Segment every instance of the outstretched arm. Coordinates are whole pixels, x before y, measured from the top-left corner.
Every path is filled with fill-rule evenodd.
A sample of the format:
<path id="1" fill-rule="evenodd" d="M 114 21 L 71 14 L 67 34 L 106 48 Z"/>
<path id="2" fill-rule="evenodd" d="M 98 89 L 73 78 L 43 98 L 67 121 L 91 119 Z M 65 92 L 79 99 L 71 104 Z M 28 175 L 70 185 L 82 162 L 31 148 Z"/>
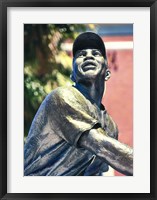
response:
<path id="1" fill-rule="evenodd" d="M 79 145 L 82 147 L 87 149 L 95 154 L 100 158 L 102 159 L 112 167 L 118 171 L 126 175 L 133 175 L 133 149 L 128 146 L 106 135 L 104 130 L 100 128 L 96 129 L 92 129 L 88 132 L 82 135 L 79 141 Z"/>

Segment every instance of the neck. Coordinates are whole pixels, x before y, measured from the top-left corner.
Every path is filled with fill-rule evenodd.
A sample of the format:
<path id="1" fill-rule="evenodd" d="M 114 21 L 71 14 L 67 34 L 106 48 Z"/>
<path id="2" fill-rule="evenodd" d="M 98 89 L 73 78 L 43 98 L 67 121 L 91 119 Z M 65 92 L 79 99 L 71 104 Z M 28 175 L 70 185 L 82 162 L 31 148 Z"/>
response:
<path id="1" fill-rule="evenodd" d="M 76 83 L 76 87 L 83 95 L 87 96 L 87 98 L 91 99 L 96 103 L 99 108 L 100 108 L 101 103 L 104 91 L 104 78 L 103 80 L 99 79 L 98 80 L 90 82 L 90 81 Z"/>

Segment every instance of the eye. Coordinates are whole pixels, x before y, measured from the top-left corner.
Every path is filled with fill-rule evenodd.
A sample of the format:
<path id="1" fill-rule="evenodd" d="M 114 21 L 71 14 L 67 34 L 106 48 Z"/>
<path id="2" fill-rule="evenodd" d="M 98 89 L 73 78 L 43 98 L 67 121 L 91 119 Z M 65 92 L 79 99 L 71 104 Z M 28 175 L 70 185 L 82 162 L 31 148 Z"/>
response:
<path id="1" fill-rule="evenodd" d="M 97 50 L 94 50 L 93 53 L 94 56 L 102 56 L 101 52 Z"/>
<path id="2" fill-rule="evenodd" d="M 85 56 L 86 54 L 86 52 L 85 51 L 82 51 L 78 52 L 76 56 L 77 58 L 80 57 L 80 58 Z"/>

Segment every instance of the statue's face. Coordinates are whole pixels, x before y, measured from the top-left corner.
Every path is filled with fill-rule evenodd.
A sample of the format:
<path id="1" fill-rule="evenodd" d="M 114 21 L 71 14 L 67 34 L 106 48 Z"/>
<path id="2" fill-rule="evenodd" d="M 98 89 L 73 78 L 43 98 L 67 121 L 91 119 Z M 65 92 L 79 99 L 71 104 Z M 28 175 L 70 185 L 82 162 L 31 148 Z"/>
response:
<path id="1" fill-rule="evenodd" d="M 98 49 L 84 49 L 79 51 L 78 51 L 75 56 L 73 60 L 73 77 L 75 80 L 75 82 L 79 82 L 81 80 L 90 80 L 94 79 L 99 75 L 105 75 L 105 71 L 107 63 L 107 62 L 104 58 L 101 53 Z"/>

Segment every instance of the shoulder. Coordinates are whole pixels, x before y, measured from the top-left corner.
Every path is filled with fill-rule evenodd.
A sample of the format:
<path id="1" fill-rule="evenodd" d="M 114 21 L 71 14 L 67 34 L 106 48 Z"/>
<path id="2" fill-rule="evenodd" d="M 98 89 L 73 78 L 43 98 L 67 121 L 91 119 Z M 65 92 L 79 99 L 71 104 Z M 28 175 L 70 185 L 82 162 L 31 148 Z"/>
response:
<path id="1" fill-rule="evenodd" d="M 76 94 L 76 92 L 73 86 L 66 86 L 62 87 L 59 87 L 55 89 L 48 95 L 49 97 L 50 98 L 55 96 L 64 97 L 62 96 L 66 97 L 65 96 L 67 97 L 69 94 L 74 95 L 75 92 Z"/>
<path id="2" fill-rule="evenodd" d="M 71 86 L 65 86 L 63 87 L 59 87 L 54 90 L 47 96 L 47 100 L 51 101 L 52 102 L 56 101 L 58 102 L 62 101 L 60 102 L 72 102 L 83 103 L 85 100 L 85 98 L 75 87 Z"/>
<path id="3" fill-rule="evenodd" d="M 65 113 L 70 113 L 70 112 L 75 114 L 75 113 L 79 114 L 78 113 L 82 116 L 82 115 L 91 116 L 95 118 L 96 118 L 96 110 L 95 106 L 92 105 L 88 99 L 86 99 L 84 95 L 78 90 L 74 87 L 73 86 L 70 86 L 66 87 L 59 87 L 52 91 L 47 98 L 47 104 L 49 104 L 48 108 L 49 107 L 52 110 L 63 111 L 63 109 Z"/>
<path id="4" fill-rule="evenodd" d="M 71 94 L 72 94 L 71 89 L 72 86 L 68 86 L 70 87 L 58 87 L 51 92 L 51 93 L 47 95 L 46 99 L 49 100 L 54 100 L 56 98 L 64 98 Z"/>

